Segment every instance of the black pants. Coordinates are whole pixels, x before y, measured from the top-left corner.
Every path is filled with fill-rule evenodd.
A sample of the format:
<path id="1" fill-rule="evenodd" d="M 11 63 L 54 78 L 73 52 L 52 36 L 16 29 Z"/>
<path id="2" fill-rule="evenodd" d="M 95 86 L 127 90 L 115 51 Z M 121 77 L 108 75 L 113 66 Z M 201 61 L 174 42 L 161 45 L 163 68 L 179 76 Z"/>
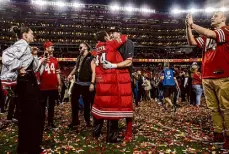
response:
<path id="1" fill-rule="evenodd" d="M 150 89 L 151 94 L 151 98 L 155 99 L 156 98 L 158 97 L 158 92 L 159 94 L 158 89 L 157 87 L 153 87 L 153 85 L 151 91 Z"/>
<path id="2" fill-rule="evenodd" d="M 4 108 L 5 104 L 5 98 L 2 88 L 1 79 L 0 81 L 0 113 L 6 112 L 5 111 L 5 106 Z"/>
<path id="3" fill-rule="evenodd" d="M 54 112 L 55 103 L 58 97 L 58 90 L 43 90 L 41 91 L 44 103 L 43 101 L 42 105 L 43 117 L 44 119 L 43 120 L 45 121 L 45 108 L 47 105 L 48 109 L 48 124 L 51 124 L 49 125 L 53 124 Z"/>
<path id="4" fill-rule="evenodd" d="M 19 76 L 16 89 L 16 93 L 18 94 L 18 107 L 19 111 L 18 118 L 18 142 L 17 153 L 35 154 L 39 154 L 42 136 L 43 135 L 41 127 L 42 125 L 42 114 L 41 96 L 39 88 L 37 84 L 37 81 L 35 76 L 33 72 L 29 72 L 23 76 Z"/>
<path id="5" fill-rule="evenodd" d="M 181 102 L 185 102 L 187 100 L 185 99 L 186 95 L 187 91 L 188 91 L 187 87 L 185 87 L 181 86 Z"/>
<path id="6" fill-rule="evenodd" d="M 7 90 L 8 95 L 7 93 L 9 105 L 8 110 L 7 120 L 12 120 L 13 116 L 15 119 L 18 119 L 18 103 L 16 92 L 15 94 L 16 87 L 9 87 Z"/>
<path id="7" fill-rule="evenodd" d="M 90 115 L 91 107 L 93 103 L 94 99 L 94 92 L 90 92 L 89 90 L 89 86 L 83 86 L 76 84 L 74 84 L 72 91 L 71 97 L 72 115 L 72 124 L 75 125 L 77 124 L 79 120 L 78 113 L 79 109 L 79 105 L 78 100 L 79 102 L 80 95 L 82 95 L 82 97 L 84 104 L 84 118 L 87 124 L 90 124 Z"/>
<path id="8" fill-rule="evenodd" d="M 118 120 L 107 120 L 107 136 L 106 141 L 112 143 L 118 142 L 117 141 L 117 139 L 119 134 L 118 125 Z M 93 137 L 98 138 L 101 134 L 101 130 L 103 126 L 104 120 L 102 119 L 94 119 L 94 123 L 93 126 L 94 128 L 93 133 Z M 128 120 L 128 119 L 129 118 L 125 119 Z"/>
<path id="9" fill-rule="evenodd" d="M 107 137 L 106 141 L 109 142 L 116 142 L 118 137 L 118 120 L 107 120 Z M 93 118 L 95 119 L 92 121 L 94 121 L 93 126 L 94 128 L 93 133 L 93 137 L 98 138 L 99 138 L 99 137 L 101 134 L 102 126 L 103 128 L 104 119 L 97 119 Z"/>
<path id="10" fill-rule="evenodd" d="M 98 136 L 100 136 L 104 121 L 104 119 L 95 119 L 94 117 L 93 123 L 94 121 L 93 126 L 94 130 L 93 131 L 93 137 L 98 138 L 100 137 Z"/>
<path id="11" fill-rule="evenodd" d="M 106 122 L 108 122 L 108 126 L 107 129 L 108 127 L 107 134 L 108 134 L 107 137 L 107 142 L 113 142 L 117 141 L 118 135 L 119 135 L 118 130 L 118 120 L 110 120 Z"/>

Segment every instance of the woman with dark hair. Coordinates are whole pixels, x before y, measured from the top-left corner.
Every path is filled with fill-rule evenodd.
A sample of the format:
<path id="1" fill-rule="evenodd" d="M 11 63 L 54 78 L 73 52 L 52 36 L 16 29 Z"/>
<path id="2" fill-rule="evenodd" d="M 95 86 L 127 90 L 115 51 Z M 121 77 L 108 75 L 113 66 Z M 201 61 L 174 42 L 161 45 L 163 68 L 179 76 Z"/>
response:
<path id="1" fill-rule="evenodd" d="M 39 65 L 45 61 L 45 58 L 42 58 L 39 63 L 38 59 L 32 53 L 33 48 L 28 45 L 34 41 L 34 37 L 33 32 L 29 27 L 24 26 L 16 27 L 11 28 L 16 35 L 18 39 L 12 46 L 3 51 L 2 57 L 2 61 L 3 65 L 1 75 L 3 86 L 7 87 L 9 85 L 16 84 L 16 93 L 18 104 L 18 144 L 17 153 L 35 154 L 39 154 L 41 151 L 40 144 L 41 146 L 42 132 L 41 128 L 42 120 L 42 113 L 40 91 L 38 86 L 37 79 L 34 72 L 38 71 Z"/>

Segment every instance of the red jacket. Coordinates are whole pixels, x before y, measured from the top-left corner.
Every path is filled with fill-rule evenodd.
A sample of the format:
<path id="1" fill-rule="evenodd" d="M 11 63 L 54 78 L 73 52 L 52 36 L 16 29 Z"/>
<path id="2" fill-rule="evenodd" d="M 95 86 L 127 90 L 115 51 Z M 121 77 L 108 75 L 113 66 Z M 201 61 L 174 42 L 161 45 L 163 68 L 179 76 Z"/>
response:
<path id="1" fill-rule="evenodd" d="M 104 59 L 112 63 L 118 63 L 124 61 L 117 49 L 126 42 L 127 37 L 125 35 L 121 35 L 121 40 L 116 40 L 105 42 L 99 42 L 96 46 L 97 55 L 96 58 L 96 93 L 92 110 L 92 115 L 97 119 L 118 119 L 128 117 L 133 117 L 132 93 L 130 76 L 128 70 L 129 69 L 104 69 L 103 66 Z"/>

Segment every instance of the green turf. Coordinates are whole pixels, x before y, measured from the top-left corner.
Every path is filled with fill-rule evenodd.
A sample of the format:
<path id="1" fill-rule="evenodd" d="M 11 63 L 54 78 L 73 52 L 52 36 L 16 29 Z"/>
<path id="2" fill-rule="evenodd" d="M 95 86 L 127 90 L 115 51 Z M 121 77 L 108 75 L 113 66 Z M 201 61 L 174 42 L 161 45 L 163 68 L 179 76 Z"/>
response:
<path id="1" fill-rule="evenodd" d="M 203 144 L 202 141 L 211 139 L 211 127 L 210 112 L 207 108 L 203 107 L 200 109 L 188 106 L 180 107 L 176 113 L 168 112 L 164 112 L 155 102 L 144 102 L 139 108 L 135 108 L 134 122 L 133 125 L 134 140 L 130 143 L 124 143 L 124 142 L 113 144 L 108 144 L 105 142 L 106 138 L 106 124 L 104 124 L 103 133 L 101 139 L 98 141 L 92 137 L 92 128 L 90 129 L 86 128 L 83 122 L 83 117 L 81 114 L 81 125 L 75 130 L 69 130 L 67 126 L 70 122 L 70 105 L 69 103 L 57 106 L 56 108 L 55 115 L 55 122 L 57 126 L 57 129 L 50 131 L 45 131 L 44 133 L 43 146 L 47 149 L 49 153 L 65 154 L 66 153 L 73 154 L 77 153 L 92 154 L 120 154 L 124 153 L 129 154 L 135 153 L 136 154 L 171 153 L 175 154 L 190 153 L 221 153 L 220 148 L 219 147 L 215 147 L 209 144 Z M 16 153 L 17 139 L 17 126 L 11 124 L 0 131 L 0 154 L 11 153 Z M 123 139 L 123 135 L 125 131 L 125 121 L 121 119 L 119 123 L 120 133 L 120 138 Z M 6 115 L 1 115 L 0 118 L 3 121 Z"/>

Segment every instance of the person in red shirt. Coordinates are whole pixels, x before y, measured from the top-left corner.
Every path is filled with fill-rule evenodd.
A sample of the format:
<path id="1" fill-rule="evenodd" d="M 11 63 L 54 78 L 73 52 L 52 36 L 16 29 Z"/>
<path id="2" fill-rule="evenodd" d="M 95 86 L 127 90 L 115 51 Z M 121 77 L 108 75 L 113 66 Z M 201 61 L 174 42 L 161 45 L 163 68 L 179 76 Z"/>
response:
<path id="1" fill-rule="evenodd" d="M 96 46 L 97 55 L 96 58 L 96 93 L 92 110 L 92 114 L 95 119 L 94 122 L 94 129 L 93 136 L 97 139 L 100 135 L 103 124 L 103 120 L 117 120 L 123 118 L 128 118 L 133 119 L 133 109 L 132 96 L 131 81 L 129 72 L 127 68 L 123 68 L 123 59 L 121 55 L 117 50 L 126 42 L 127 38 L 125 35 L 121 35 L 119 39 L 111 40 L 110 41 L 110 37 L 106 31 L 103 31 L 96 33 L 96 39 L 98 42 Z M 128 125 L 124 141 L 130 141 L 132 138 L 132 120 Z M 113 140 L 108 134 L 107 139 L 108 143 Z"/>
<path id="2" fill-rule="evenodd" d="M 203 90 L 202 89 L 202 82 L 201 73 L 197 70 L 199 69 L 198 65 L 193 65 L 191 66 L 191 70 L 192 86 L 192 90 L 195 94 L 195 103 L 194 105 L 198 107 L 199 107 L 201 103 L 201 98 Z"/>
<path id="3" fill-rule="evenodd" d="M 47 100 L 48 102 L 48 128 L 55 128 L 55 126 L 53 122 L 54 114 L 55 101 L 58 99 L 58 90 L 60 93 L 61 89 L 61 85 L 60 70 L 59 66 L 58 61 L 55 57 L 52 56 L 52 54 L 54 50 L 54 46 L 52 42 L 45 42 L 44 45 L 44 56 L 48 58 L 48 59 L 47 63 L 43 66 L 42 72 L 40 72 L 40 87 L 44 101 L 43 106 L 43 117 L 45 121 L 45 108 L 47 105 Z"/>
<path id="4" fill-rule="evenodd" d="M 207 105 L 212 111 L 212 116 L 214 131 L 214 142 L 219 142 L 224 143 L 224 148 L 229 149 L 229 88 L 228 90 L 229 84 L 229 49 L 229 26 L 226 26 L 226 22 L 227 18 L 224 12 L 218 11 L 213 16 L 211 19 L 211 26 L 215 29 L 213 30 L 207 29 L 197 25 L 193 21 L 192 14 L 188 14 L 186 18 L 186 30 L 188 43 L 191 45 L 195 45 L 203 49 L 202 72 L 202 81 Z M 192 33 L 192 29 L 193 29 L 203 37 L 194 38 Z"/>

